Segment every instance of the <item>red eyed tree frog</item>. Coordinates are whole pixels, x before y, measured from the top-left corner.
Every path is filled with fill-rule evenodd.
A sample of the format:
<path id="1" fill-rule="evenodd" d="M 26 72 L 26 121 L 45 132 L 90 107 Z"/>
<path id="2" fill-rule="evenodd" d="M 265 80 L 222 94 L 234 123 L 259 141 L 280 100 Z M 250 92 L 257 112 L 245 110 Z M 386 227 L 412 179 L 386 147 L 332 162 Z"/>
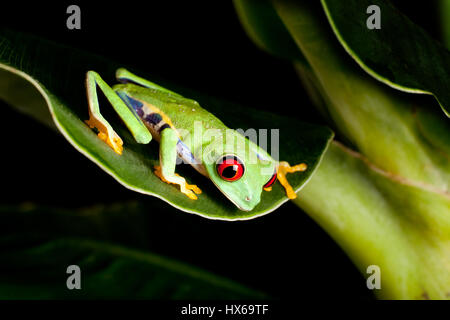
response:
<path id="1" fill-rule="evenodd" d="M 291 200 L 297 196 L 285 177 L 289 173 L 306 170 L 307 165 L 303 163 L 293 166 L 284 161 L 277 162 L 263 149 L 236 131 L 228 128 L 216 117 L 201 107 L 196 101 L 185 98 L 178 94 L 120 68 L 116 72 L 116 78 L 120 83 L 110 87 L 95 71 L 87 71 L 86 82 L 89 110 L 89 118 L 86 122 L 90 128 L 96 128 L 99 138 L 109 145 L 120 156 L 123 151 L 123 141 L 100 113 L 97 95 L 97 85 L 101 90 L 139 144 L 148 144 L 153 138 L 160 142 L 159 153 L 160 166 L 155 166 L 154 173 L 164 182 L 178 185 L 181 192 L 191 199 L 196 200 L 201 191 L 196 185 L 187 183 L 184 178 L 175 173 L 177 159 L 181 159 L 194 167 L 197 171 L 211 180 L 225 196 L 241 210 L 250 211 L 260 202 L 262 190 L 270 191 L 277 178 L 285 189 L 287 195 Z"/>

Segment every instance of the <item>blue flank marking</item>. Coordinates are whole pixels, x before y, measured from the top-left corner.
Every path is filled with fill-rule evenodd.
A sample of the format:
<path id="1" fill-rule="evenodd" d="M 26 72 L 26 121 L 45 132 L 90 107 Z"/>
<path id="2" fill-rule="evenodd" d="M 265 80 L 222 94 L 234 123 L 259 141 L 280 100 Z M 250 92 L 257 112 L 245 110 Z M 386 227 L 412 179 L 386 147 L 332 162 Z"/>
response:
<path id="1" fill-rule="evenodd" d="M 164 129 L 169 128 L 171 128 L 170 125 L 165 123 L 165 124 L 162 125 L 158 130 L 159 133 L 161 133 Z"/>
<path id="2" fill-rule="evenodd" d="M 140 115 L 143 115 L 143 109 L 142 111 L 143 103 L 139 101 L 138 101 L 127 95 L 123 92 L 116 92 L 117 94 L 124 102 L 133 113 L 134 114 L 136 118 L 140 120 Z"/>
<path id="3" fill-rule="evenodd" d="M 195 164 L 196 162 L 196 160 L 192 153 L 189 149 L 186 144 L 185 144 L 179 139 L 177 143 L 177 149 L 178 153 L 182 158 L 187 159 L 190 163 Z"/>
<path id="4" fill-rule="evenodd" d="M 162 118 L 160 114 L 156 113 L 150 113 L 152 114 L 148 114 L 145 118 L 146 121 L 153 125 L 155 125 L 160 124 L 158 123 L 162 121 Z"/>

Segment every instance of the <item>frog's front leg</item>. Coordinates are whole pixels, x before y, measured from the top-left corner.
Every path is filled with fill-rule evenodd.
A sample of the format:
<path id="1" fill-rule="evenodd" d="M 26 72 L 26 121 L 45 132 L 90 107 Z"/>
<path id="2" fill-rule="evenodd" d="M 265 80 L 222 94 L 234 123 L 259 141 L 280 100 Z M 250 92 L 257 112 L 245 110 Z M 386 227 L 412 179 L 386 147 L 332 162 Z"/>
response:
<path id="1" fill-rule="evenodd" d="M 286 174 L 288 173 L 299 172 L 305 171 L 307 169 L 307 165 L 304 163 L 299 164 L 294 166 L 290 166 L 288 162 L 284 161 L 282 161 L 278 164 L 277 173 L 277 177 L 282 186 L 285 188 L 286 194 L 289 199 L 294 199 L 296 198 L 296 194 L 293 189 L 290 185 L 286 178 Z"/>
<path id="2" fill-rule="evenodd" d="M 196 185 L 192 185 L 188 184 L 184 178 L 175 173 L 176 160 L 177 156 L 177 144 L 179 139 L 174 129 L 169 127 L 162 130 L 161 133 L 159 157 L 160 159 L 160 166 L 155 166 L 155 174 L 163 181 L 169 183 L 176 184 L 180 186 L 180 191 L 186 195 L 191 199 L 196 200 L 197 198 L 196 194 L 200 194 L 201 190 Z"/>
<path id="3" fill-rule="evenodd" d="M 105 141 L 116 153 L 121 154 L 123 149 L 123 144 L 122 140 L 100 113 L 97 92 L 97 86 L 99 87 L 132 134 L 137 142 L 145 144 L 150 142 L 152 138 L 150 133 L 141 120 L 137 118 L 133 112 L 122 100 L 110 86 L 101 78 L 99 74 L 93 71 L 88 71 L 86 77 L 86 84 L 89 108 L 89 118 L 86 122 L 90 128 L 95 128 L 99 131 L 98 136 L 101 140 Z"/>

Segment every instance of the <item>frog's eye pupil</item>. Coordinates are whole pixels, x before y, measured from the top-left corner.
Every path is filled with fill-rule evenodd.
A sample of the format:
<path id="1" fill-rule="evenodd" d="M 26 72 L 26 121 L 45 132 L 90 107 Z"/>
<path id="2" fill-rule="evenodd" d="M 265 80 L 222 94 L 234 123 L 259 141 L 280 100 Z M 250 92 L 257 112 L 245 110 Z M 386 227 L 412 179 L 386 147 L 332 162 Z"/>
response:
<path id="1" fill-rule="evenodd" d="M 244 172 L 244 167 L 242 163 L 236 156 L 232 156 L 228 155 L 223 157 L 218 161 L 217 166 L 217 172 L 221 178 L 227 181 L 235 181 L 241 178 Z"/>
<path id="2" fill-rule="evenodd" d="M 222 176 L 228 179 L 232 179 L 236 174 L 238 170 L 238 166 L 237 165 L 233 165 L 231 166 L 227 166 L 222 172 Z"/>

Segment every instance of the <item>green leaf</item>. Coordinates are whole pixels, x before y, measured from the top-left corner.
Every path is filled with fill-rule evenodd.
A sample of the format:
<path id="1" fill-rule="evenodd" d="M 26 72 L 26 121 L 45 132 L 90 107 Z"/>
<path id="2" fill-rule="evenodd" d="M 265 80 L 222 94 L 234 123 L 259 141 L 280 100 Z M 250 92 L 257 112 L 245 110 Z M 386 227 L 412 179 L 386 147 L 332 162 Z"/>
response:
<path id="1" fill-rule="evenodd" d="M 329 233 L 345 251 L 367 279 L 367 266 L 376 265 L 381 268 L 381 290 L 375 290 L 380 298 L 409 299 L 448 299 L 450 295 L 449 259 L 450 211 L 450 165 L 448 154 L 450 143 L 450 132 L 447 118 L 442 117 L 441 111 L 428 106 L 436 103 L 431 97 L 406 94 L 393 89 L 367 75 L 346 53 L 328 25 L 321 4 L 317 1 L 307 1 L 273 0 L 273 6 L 307 61 L 306 67 L 303 63 L 294 63 L 314 102 L 336 125 L 339 139 L 344 138 L 357 152 L 337 142 L 331 144 L 316 172 L 294 201 Z M 348 2 L 343 2 L 349 11 Z"/>
<path id="2" fill-rule="evenodd" d="M 385 171 L 376 166 L 362 155 L 347 148 L 333 141 L 316 173 L 294 202 L 304 210 L 328 232 L 347 253 L 359 269 L 361 273 L 367 277 L 367 266 L 378 265 L 381 271 L 381 290 L 375 290 L 379 297 L 385 299 L 450 299 L 450 275 L 449 270 L 450 254 L 450 194 L 428 185 L 409 180 Z M 316 201 L 322 198 L 327 198 L 325 202 Z"/>
<path id="3" fill-rule="evenodd" d="M 248 288 L 235 282 L 195 267 L 140 249 L 132 249 L 127 246 L 119 245 L 112 239 L 109 224 L 113 223 L 119 212 L 125 221 L 131 221 L 130 224 L 122 223 L 121 231 L 131 238 L 135 237 L 137 218 L 143 214 L 148 215 L 148 208 L 132 203 L 90 207 L 76 210 L 66 210 L 26 204 L 20 207 L 0 207 L 1 230 L 0 245 L 0 299 L 140 299 L 254 299 L 269 298 L 266 294 Z M 66 285 L 67 278 L 71 275 L 66 272 L 69 265 L 77 265 L 81 271 L 81 290 L 69 290 Z"/>
<path id="4" fill-rule="evenodd" d="M 443 42 L 449 50 L 450 48 L 450 0 L 439 0 L 439 5 L 438 3 L 439 10 L 441 15 L 440 20 L 441 25 Z"/>
<path id="5" fill-rule="evenodd" d="M 421 113 L 417 110 L 427 110 L 434 101 L 430 97 L 406 94 L 393 89 L 367 75 L 344 51 L 326 22 L 326 18 L 319 3 L 307 2 L 277 1 L 274 7 L 308 62 L 309 68 L 305 68 L 302 64 L 299 72 L 303 73 L 303 79 L 308 81 L 317 96 L 321 96 L 323 100 L 315 99 L 321 109 L 325 109 L 338 129 L 338 133 L 351 143 L 351 145 L 381 169 L 414 181 L 432 185 L 445 192 L 449 189 L 450 175 L 448 158 L 425 139 L 418 120 Z M 428 122 L 432 121 L 448 133 L 441 136 L 441 144 L 450 145 L 449 128 L 434 112 Z"/>
<path id="6" fill-rule="evenodd" d="M 450 156 L 450 129 L 448 123 L 445 119 L 440 118 L 436 113 L 431 110 L 423 108 L 417 108 L 415 116 L 417 123 L 417 129 L 426 142 L 430 145 L 437 154 L 436 159 L 443 157 L 443 161 L 445 161 L 449 166 L 446 171 L 450 173 L 450 163 L 448 163 Z"/>
<path id="7" fill-rule="evenodd" d="M 438 42 L 433 39 L 422 29 L 416 25 L 398 11 L 388 0 L 350 0 L 346 1 L 334 0 L 321 0 L 329 21 L 337 37 L 345 49 L 360 65 L 364 70 L 377 79 L 397 89 L 408 92 L 432 94 L 438 101 L 446 115 L 450 117 L 450 52 Z M 366 21 L 370 15 L 365 12 L 370 5 L 378 5 L 381 10 L 381 29 L 369 30 L 366 25 Z"/>
<path id="8" fill-rule="evenodd" d="M 280 18 L 274 9 L 270 0 L 234 0 L 234 4 L 241 23 L 248 35 L 257 46 L 273 55 L 290 60 L 296 60 L 305 63 L 307 62 L 293 40 Z"/>
<path id="9" fill-rule="evenodd" d="M 122 156 L 117 155 L 90 130 L 83 122 L 88 116 L 84 84 L 86 70 L 94 70 L 100 73 L 108 83 L 113 84 L 115 68 L 128 67 L 97 56 L 48 42 L 38 38 L 6 30 L 0 30 L 0 69 L 5 70 L 0 75 L 25 79 L 37 89 L 44 100 L 58 129 L 75 148 L 126 187 L 135 191 L 161 198 L 180 210 L 201 215 L 208 218 L 232 220 L 253 218 L 271 212 L 288 200 L 281 186 L 277 183 L 271 192 L 263 194 L 260 204 L 250 212 L 241 211 L 228 201 L 212 183 L 187 165 L 177 166 L 177 172 L 186 177 L 188 182 L 197 184 L 203 191 L 198 200 L 191 200 L 177 190 L 175 186 L 164 183 L 153 173 L 153 166 L 158 163 L 158 144 L 153 142 L 149 145 L 140 145 L 136 143 L 117 117 L 108 120 L 123 139 L 125 148 Z M 130 69 L 136 73 L 185 96 L 196 100 L 206 109 L 214 114 L 231 128 L 281 129 L 279 138 L 280 144 L 279 150 L 280 158 L 294 164 L 304 162 L 308 164 L 308 170 L 301 174 L 292 174 L 288 178 L 295 191 L 299 191 L 313 173 L 333 134 L 329 128 L 303 123 L 295 119 L 261 111 L 219 100 L 184 89 L 139 71 Z M 0 96 L 14 106 L 30 106 L 25 112 L 39 116 L 43 122 L 48 121 L 43 114 L 42 102 L 36 103 L 36 92 L 29 97 L 34 100 L 27 103 L 28 96 L 22 95 L 20 89 L 0 91 Z M 36 109 L 29 109 L 37 104 Z"/>

